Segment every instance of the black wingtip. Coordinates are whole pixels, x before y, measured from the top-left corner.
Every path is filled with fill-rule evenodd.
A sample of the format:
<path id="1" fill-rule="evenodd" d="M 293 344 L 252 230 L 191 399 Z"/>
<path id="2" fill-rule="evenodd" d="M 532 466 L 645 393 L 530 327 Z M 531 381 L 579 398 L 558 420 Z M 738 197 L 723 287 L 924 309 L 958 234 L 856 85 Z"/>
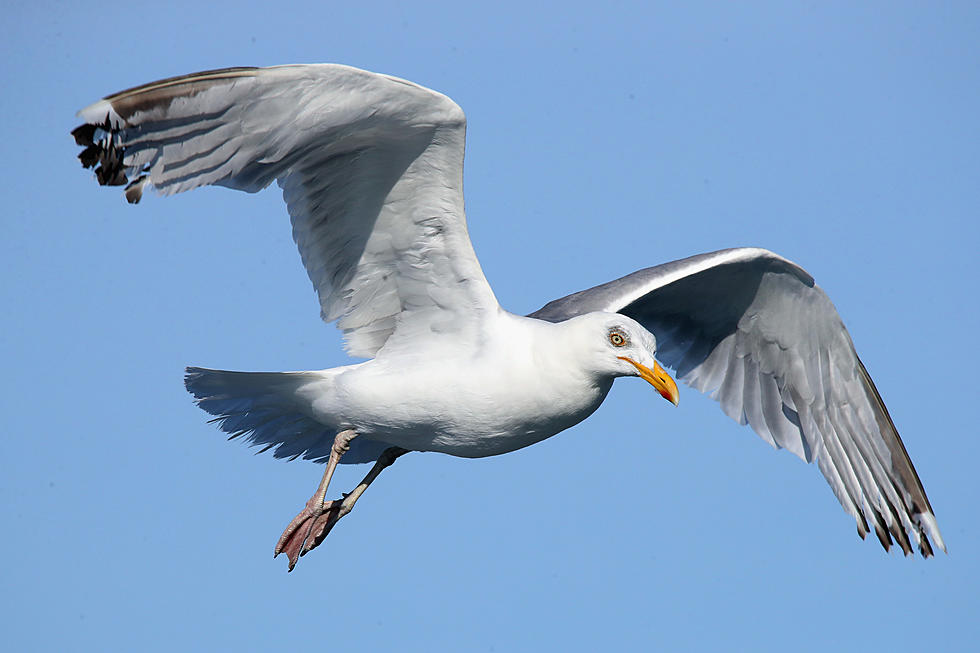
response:
<path id="1" fill-rule="evenodd" d="M 875 527 L 875 532 L 882 546 L 887 553 L 890 549 L 893 543 L 888 531 L 880 527 L 876 522 Z"/>
<path id="2" fill-rule="evenodd" d="M 84 124 L 77 127 L 71 131 L 71 134 L 74 138 L 77 145 L 85 147 L 94 145 L 94 137 L 96 126 L 91 124 Z"/>
<path id="3" fill-rule="evenodd" d="M 84 148 L 84 150 L 77 156 L 83 166 L 86 169 L 94 167 L 98 163 L 101 149 L 98 145 L 92 144 Z"/>
<path id="4" fill-rule="evenodd" d="M 934 554 L 931 544 L 925 532 L 920 527 L 919 532 L 919 538 L 918 540 L 919 550 L 923 558 L 928 558 L 933 556 Z"/>
<path id="5" fill-rule="evenodd" d="M 898 527 L 891 532 L 892 533 L 906 556 L 911 555 L 913 551 L 910 539 L 902 527 Z"/>
<path id="6" fill-rule="evenodd" d="M 84 168 L 95 168 L 96 179 L 100 185 L 117 186 L 126 186 L 126 198 L 131 203 L 138 202 L 142 194 L 142 188 L 145 181 L 142 177 L 130 183 L 123 161 L 126 150 L 118 144 L 118 131 L 122 125 L 112 123 L 111 116 L 107 113 L 104 123 L 98 124 L 86 123 L 70 131 L 77 144 L 85 149 L 77 156 Z M 102 132 L 97 142 L 96 132 Z"/>
<path id="7" fill-rule="evenodd" d="M 146 176 L 143 175 L 138 178 L 127 185 L 125 189 L 125 197 L 130 204 L 135 204 L 139 202 L 142 196 L 144 186 L 146 182 Z"/>

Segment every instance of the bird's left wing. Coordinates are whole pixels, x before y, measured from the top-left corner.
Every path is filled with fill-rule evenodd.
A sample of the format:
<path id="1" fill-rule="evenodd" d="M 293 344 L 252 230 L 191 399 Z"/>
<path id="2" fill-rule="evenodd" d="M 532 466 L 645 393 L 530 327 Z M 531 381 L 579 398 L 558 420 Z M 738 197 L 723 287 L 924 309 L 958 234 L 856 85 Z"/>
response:
<path id="1" fill-rule="evenodd" d="M 479 330 L 479 315 L 498 307 L 469 242 L 461 193 L 466 117 L 448 97 L 401 79 L 332 64 L 215 70 L 163 80 L 111 95 L 78 113 L 85 123 L 71 133 L 84 149 L 79 157 L 85 167 L 94 167 L 99 184 L 124 186 L 128 201 L 137 202 L 148 183 L 166 195 L 212 184 L 255 193 L 277 179 L 286 201 L 302 260 L 319 297 L 323 320 L 337 320 L 352 355 L 373 357 L 399 327 L 415 333 Z"/>
<path id="2" fill-rule="evenodd" d="M 932 508 L 897 431 L 833 304 L 803 268 L 764 249 L 740 248 L 700 255 L 635 272 L 622 278 L 555 300 L 529 316 L 556 322 L 590 311 L 621 312 L 639 321 L 658 338 L 658 357 L 689 385 L 718 399 L 725 413 L 743 425 L 747 423 L 774 447 L 788 449 L 807 462 L 816 462 L 846 511 L 855 517 L 861 537 L 866 537 L 869 520 L 886 551 L 894 537 L 906 554 L 911 552 L 910 536 L 925 557 L 933 554 L 929 539 L 945 549 Z"/>

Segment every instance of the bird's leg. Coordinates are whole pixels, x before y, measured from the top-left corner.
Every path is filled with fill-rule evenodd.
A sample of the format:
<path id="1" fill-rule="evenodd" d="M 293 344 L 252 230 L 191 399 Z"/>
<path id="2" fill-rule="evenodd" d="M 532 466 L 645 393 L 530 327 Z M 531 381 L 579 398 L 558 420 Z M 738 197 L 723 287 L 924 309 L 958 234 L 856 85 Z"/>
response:
<path id="1" fill-rule="evenodd" d="M 300 513 L 289 524 L 280 537 L 275 548 L 274 557 L 285 551 L 290 560 L 289 569 L 291 571 L 297 559 L 304 543 L 312 531 L 316 519 L 329 509 L 324 500 L 328 486 L 338 463 L 343 455 L 349 450 L 350 442 L 357 436 L 357 432 L 353 430 L 345 430 L 338 433 L 335 437 L 324 473 L 317 490 Z M 307 528 L 300 528 L 308 523 Z"/>
<path id="2" fill-rule="evenodd" d="M 298 558 L 318 546 L 326 537 L 339 519 L 350 512 L 359 498 L 380 473 L 408 450 L 398 447 L 390 447 L 383 451 L 369 472 L 351 492 L 344 495 L 343 499 L 323 502 L 319 515 L 304 517 L 301 523 L 310 520 L 310 526 L 299 531 L 294 531 L 291 538 L 285 534 L 277 546 L 276 555 L 280 552 L 286 552 L 289 559 L 289 572 L 293 569 Z M 308 510 L 304 510 L 293 522 L 299 521 Z M 306 531 L 305 537 L 299 539 L 299 532 Z M 318 497 L 314 495 L 311 502 Z"/>
<path id="3" fill-rule="evenodd" d="M 325 503 L 326 510 L 321 516 L 317 517 L 309 535 L 299 553 L 300 556 L 304 555 L 320 544 L 326 537 L 336 523 L 353 509 L 354 505 L 367 488 L 385 468 L 389 466 L 399 457 L 409 451 L 399 447 L 390 447 L 382 452 L 371 469 L 357 486 L 349 493 L 345 493 L 342 499 L 330 501 Z"/>

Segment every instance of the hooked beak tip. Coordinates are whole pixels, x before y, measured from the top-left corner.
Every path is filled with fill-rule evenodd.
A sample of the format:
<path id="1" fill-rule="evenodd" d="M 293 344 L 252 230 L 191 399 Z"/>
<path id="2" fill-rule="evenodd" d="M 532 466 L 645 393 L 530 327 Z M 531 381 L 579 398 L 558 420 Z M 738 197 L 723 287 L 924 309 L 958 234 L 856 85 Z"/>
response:
<path id="1" fill-rule="evenodd" d="M 636 368 L 639 376 L 654 386 L 654 387 L 662 397 L 677 406 L 679 402 L 679 393 L 676 383 L 672 377 L 654 360 L 653 370 L 627 357 L 618 357 L 628 362 Z"/>

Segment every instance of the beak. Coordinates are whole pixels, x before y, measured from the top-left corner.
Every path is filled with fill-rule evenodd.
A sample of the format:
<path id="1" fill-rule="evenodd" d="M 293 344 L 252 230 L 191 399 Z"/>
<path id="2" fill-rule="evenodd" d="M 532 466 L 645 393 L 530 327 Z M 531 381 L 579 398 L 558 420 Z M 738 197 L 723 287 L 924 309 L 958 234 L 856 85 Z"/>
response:
<path id="1" fill-rule="evenodd" d="M 679 399 L 679 395 L 677 385 L 670 375 L 655 361 L 653 370 L 627 357 L 618 357 L 621 359 L 630 363 L 637 369 L 639 376 L 654 386 L 661 396 L 677 406 Z"/>

